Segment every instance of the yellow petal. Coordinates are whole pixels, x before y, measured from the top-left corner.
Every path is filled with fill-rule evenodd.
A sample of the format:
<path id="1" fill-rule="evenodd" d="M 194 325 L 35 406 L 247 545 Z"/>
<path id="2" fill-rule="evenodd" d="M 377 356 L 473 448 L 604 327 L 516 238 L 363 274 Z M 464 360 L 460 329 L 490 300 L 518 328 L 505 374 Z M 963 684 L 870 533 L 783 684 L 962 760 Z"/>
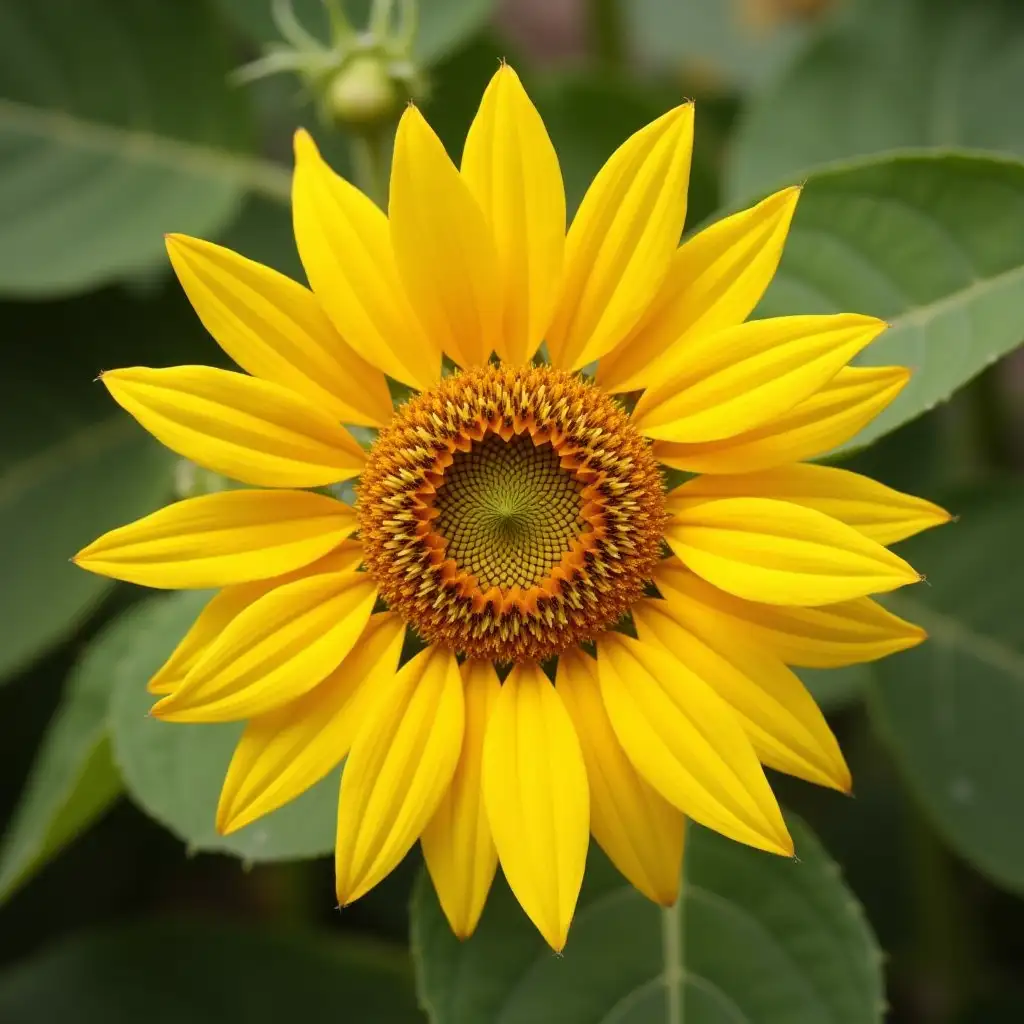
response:
<path id="1" fill-rule="evenodd" d="M 462 686 L 456 658 L 451 652 L 432 646 L 408 662 L 382 691 L 357 734 L 343 773 L 339 804 L 336 852 L 336 879 L 338 900 L 344 906 L 367 892 L 397 866 L 427 825 L 450 784 L 462 749 L 465 713 Z"/>
<path id="2" fill-rule="evenodd" d="M 819 316 L 791 316 L 752 321 L 695 340 L 676 349 L 659 366 L 659 383 L 642 395 L 633 416 L 633 425 L 646 436 L 668 441 L 692 443 L 718 440 L 754 429 L 787 412 L 827 384 L 849 360 L 887 328 L 885 322 L 855 313 Z"/>
<path id="3" fill-rule="evenodd" d="M 344 339 L 363 359 L 395 379 L 420 389 L 432 386 L 440 377 L 441 349 L 426 336 L 405 299 L 396 268 L 386 215 L 369 199 L 330 169 L 321 157 L 311 137 L 302 129 L 295 136 L 295 170 L 292 193 L 293 220 L 296 243 L 308 280 L 320 304 Z"/>
<path id="4" fill-rule="evenodd" d="M 415 106 L 406 107 L 396 135 L 392 167 L 389 206 L 391 237 L 399 273 L 412 306 L 429 334 L 453 360 L 463 367 L 485 363 L 501 338 L 501 288 L 494 240 L 482 210 L 445 151 L 443 145 Z"/>
<path id="5" fill-rule="evenodd" d="M 697 233 L 676 251 L 665 281 L 643 318 L 615 350 L 601 360 L 596 381 L 606 390 L 613 392 L 639 390 L 661 380 L 657 367 L 662 359 L 672 360 L 675 350 L 686 346 L 698 333 L 709 334 L 741 323 L 751 314 L 775 274 L 800 192 L 800 187 L 790 187 L 770 196 L 750 209 L 731 215 Z"/>
<path id="6" fill-rule="evenodd" d="M 753 496 L 780 499 L 820 511 L 853 527 L 866 536 L 881 544 L 888 545 L 951 520 L 949 513 L 929 501 L 902 493 L 859 474 L 842 469 L 810 464 L 795 464 L 750 474 L 696 477 L 679 488 L 676 494 L 704 498 Z"/>
<path id="7" fill-rule="evenodd" d="M 335 669 L 357 641 L 370 616 L 376 596 L 376 586 L 366 573 L 326 573 L 279 586 L 240 612 L 195 663 L 182 684 L 155 705 L 151 714 L 170 721 L 189 722 L 228 721 L 256 716 L 281 706 L 309 691 Z"/>
<path id="8" fill-rule="evenodd" d="M 684 818 L 638 774 L 619 743 L 605 709 L 599 686 L 597 661 L 577 650 L 560 654 L 557 673 L 557 689 L 572 719 L 584 756 L 591 797 L 591 830 L 598 843 L 623 875 L 648 898 L 665 906 L 673 905 L 678 895 L 683 852 Z"/>
<path id="9" fill-rule="evenodd" d="M 487 814 L 505 877 L 520 904 L 551 947 L 559 952 L 564 946 L 583 879 L 590 829 L 588 779 L 579 740 L 560 696 L 536 663 L 526 663 L 515 666 L 503 685 L 488 726 L 483 755 L 483 785 Z"/>
<path id="10" fill-rule="evenodd" d="M 461 667 L 465 706 L 465 729 L 460 758 L 449 788 L 421 837 L 425 860 L 444 912 L 455 935 L 461 939 L 470 936 L 476 928 L 496 871 L 497 855 L 484 807 L 482 781 L 483 744 L 487 726 L 501 689 L 495 670 L 489 662 L 467 661 Z"/>
<path id="11" fill-rule="evenodd" d="M 180 685 L 206 648 L 216 640 L 235 617 L 261 597 L 278 587 L 295 580 L 330 572 L 354 572 L 362 562 L 363 554 L 361 545 L 356 541 L 349 540 L 343 542 L 329 554 L 302 568 L 270 579 L 241 584 L 223 589 L 209 601 L 168 659 L 147 684 L 147 690 L 153 694 L 164 695 L 172 692 Z"/>
<path id="12" fill-rule="evenodd" d="M 868 597 L 817 607 L 784 607 L 744 601 L 713 587 L 685 568 L 678 559 L 670 558 L 660 562 L 653 579 L 663 595 L 701 605 L 699 614 L 715 616 L 726 626 L 775 654 L 787 664 L 806 667 L 831 668 L 872 661 L 920 644 L 927 636 L 923 629 L 896 616 Z"/>
<path id="13" fill-rule="evenodd" d="M 621 745 L 637 770 L 666 800 L 689 817 L 733 839 L 773 853 L 791 855 L 794 849 L 783 819 L 752 745 L 733 710 L 704 682 L 666 650 L 610 631 L 598 641 L 598 667 L 601 691 L 610 720 Z"/>
<path id="14" fill-rule="evenodd" d="M 632 610 L 640 641 L 660 643 L 724 699 L 737 714 L 760 760 L 766 765 L 814 783 L 849 792 L 851 783 L 849 771 L 837 742 L 816 703 L 797 676 L 769 651 L 751 644 L 741 631 L 724 626 L 714 616 L 702 615 L 700 606 L 671 596 L 665 600 L 642 600 Z"/>
<path id="15" fill-rule="evenodd" d="M 188 297 L 207 330 L 234 361 L 252 375 L 282 385 L 302 395 L 340 421 L 380 427 L 390 420 L 393 409 L 385 377 L 342 341 L 312 292 L 280 273 L 212 243 L 182 235 L 168 235 L 166 241 L 170 261 Z"/>
<path id="16" fill-rule="evenodd" d="M 73 557 L 77 565 L 92 572 L 149 587 L 182 589 L 217 587 L 275 576 L 307 565 L 334 548 L 357 528 L 356 515 L 352 507 L 327 496 L 301 491 L 253 491 L 239 490 L 201 496 L 177 502 L 137 521 L 104 534 Z"/>
<path id="17" fill-rule="evenodd" d="M 679 488 L 669 496 L 667 506 L 672 515 L 664 534 L 671 549 L 689 568 L 720 589 L 749 600 L 782 605 L 808 605 L 825 604 L 892 590 L 920 579 L 919 575 L 900 557 L 846 525 L 818 511 L 782 501 L 759 498 L 689 499 L 679 496 Z"/>
<path id="18" fill-rule="evenodd" d="M 543 340 L 560 286 L 565 236 L 565 197 L 557 155 L 542 121 L 513 69 L 504 63 L 490 81 L 466 139 L 460 172 L 489 224 L 495 243 L 502 289 L 502 329 L 495 346 L 504 362 L 527 364 Z"/>
<path id="19" fill-rule="evenodd" d="M 547 338 L 552 363 L 564 369 L 577 369 L 611 351 L 637 324 L 664 281 L 684 224 L 693 134 L 693 105 L 688 103 L 669 112 L 630 137 L 608 160 L 586 193 L 567 235 L 562 293 Z"/>
<path id="20" fill-rule="evenodd" d="M 897 396 L 909 380 L 910 372 L 902 367 L 845 367 L 818 392 L 775 419 L 751 431 L 719 441 L 702 443 L 655 442 L 653 449 L 656 458 L 666 465 L 685 471 L 703 473 L 744 473 L 808 459 L 827 452 L 853 437 Z"/>
<path id="21" fill-rule="evenodd" d="M 277 487 L 315 487 L 348 479 L 360 473 L 366 455 L 346 429 L 299 395 L 279 385 L 234 372 L 203 366 L 179 366 L 161 369 L 134 367 L 107 372 L 100 377 L 116 401 L 156 438 L 173 451 L 213 471 L 256 486 Z"/>
<path id="22" fill-rule="evenodd" d="M 282 707 L 249 720 L 230 763 L 217 810 L 217 829 L 222 834 L 233 832 L 294 799 L 330 772 L 347 754 L 367 712 L 396 674 L 405 631 L 404 621 L 392 612 L 371 616 L 357 643 L 334 671 L 313 690 Z"/>

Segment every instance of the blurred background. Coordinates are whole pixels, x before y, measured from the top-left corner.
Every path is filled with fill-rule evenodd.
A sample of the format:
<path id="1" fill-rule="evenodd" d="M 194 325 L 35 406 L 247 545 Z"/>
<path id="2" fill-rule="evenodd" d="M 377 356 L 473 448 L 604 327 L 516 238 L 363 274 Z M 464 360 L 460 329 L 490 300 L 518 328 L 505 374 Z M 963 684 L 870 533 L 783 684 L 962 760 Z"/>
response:
<path id="1" fill-rule="evenodd" d="M 362 91 L 317 101 L 295 73 L 233 75 L 281 37 L 267 0 L 0 0 L 0 824 L 0 1022 L 277 1020 L 287 1008 L 310 1020 L 417 1020 L 407 933 L 419 854 L 343 915 L 334 910 L 331 849 L 335 778 L 230 843 L 214 836 L 212 808 L 234 734 L 231 728 L 162 727 L 146 719 L 145 681 L 202 604 L 202 594 L 167 603 L 74 569 L 67 558 L 91 538 L 205 484 L 116 409 L 94 377 L 116 365 L 222 362 L 172 277 L 161 246 L 165 230 L 210 237 L 301 279 L 287 208 L 293 129 L 308 125 L 340 173 L 359 178 L 365 154 L 346 120 Z M 841 297 L 852 310 L 917 321 L 909 350 L 934 406 L 844 461 L 894 486 L 943 502 L 961 521 L 906 547 L 933 582 L 906 614 L 930 628 L 930 644 L 879 666 L 805 677 L 828 711 L 855 774 L 853 800 L 773 777 L 784 802 L 810 824 L 842 871 L 885 953 L 886 1019 L 903 1024 L 1010 1024 L 1024 1019 L 1024 559 L 1024 362 L 1012 352 L 1024 335 L 1024 57 L 1024 1 L 1000 0 L 421 0 L 417 42 L 384 97 L 400 106 L 414 94 L 455 158 L 482 91 L 501 57 L 514 64 L 541 110 L 560 155 L 571 211 L 601 163 L 627 135 L 687 96 L 698 102 L 688 229 L 785 184 L 809 179 L 814 215 L 798 221 L 802 237 L 765 309 L 819 312 Z M 866 229 L 860 254 L 850 248 L 862 223 L 853 166 L 912 177 L 916 207 L 891 187 L 885 233 Z M 843 257 L 817 276 L 808 239 L 840 218 L 849 229 Z M 329 32 L 319 0 L 295 3 L 297 20 L 322 42 Z M 354 24 L 365 24 L 368 3 L 348 4 Z M 324 966 L 342 964 L 344 999 Z M 956 150 L 985 152 L 984 164 L 963 163 Z M 867 1021 L 855 1012 L 800 1020 Z M 958 256 L 936 262 L 953 232 Z M 274 998 L 248 990 L 257 973 Z"/>

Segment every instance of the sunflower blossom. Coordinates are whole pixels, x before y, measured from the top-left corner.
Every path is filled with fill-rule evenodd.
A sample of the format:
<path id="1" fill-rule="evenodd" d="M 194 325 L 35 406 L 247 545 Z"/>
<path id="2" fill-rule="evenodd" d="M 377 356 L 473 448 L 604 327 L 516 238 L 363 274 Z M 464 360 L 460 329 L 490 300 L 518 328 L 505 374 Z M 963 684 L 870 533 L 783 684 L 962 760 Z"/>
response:
<path id="1" fill-rule="evenodd" d="M 171 235 L 169 258 L 203 325 L 245 373 L 200 366 L 118 369 L 101 377 L 114 399 L 170 450 L 249 487 L 180 501 L 98 539 L 76 556 L 86 570 L 156 588 L 219 588 L 151 684 L 155 716 L 171 722 L 247 721 L 223 785 L 216 826 L 231 833 L 292 800 L 345 760 L 337 815 L 336 882 L 342 906 L 362 896 L 396 867 L 418 839 L 447 919 L 459 937 L 474 932 L 499 862 L 514 894 L 551 947 L 564 946 L 581 885 L 590 834 L 638 891 L 666 906 L 677 898 L 686 817 L 759 849 L 791 856 L 792 842 L 761 765 L 844 791 L 850 774 L 824 717 L 790 666 L 830 667 L 869 661 L 920 643 L 926 634 L 869 598 L 920 578 L 888 545 L 949 518 L 942 509 L 844 470 L 803 462 L 844 442 L 889 403 L 909 379 L 905 368 L 847 366 L 887 325 L 857 313 L 747 320 L 774 275 L 800 192 L 790 187 L 701 231 L 682 244 L 693 130 L 693 106 L 678 106 L 625 141 L 595 178 L 568 230 L 559 162 L 541 119 L 511 68 L 502 66 L 486 89 L 457 169 L 417 108 L 408 107 L 397 130 L 387 215 L 326 165 L 306 132 L 295 137 L 294 232 L 310 289 L 211 242 Z M 332 497 L 330 486 L 357 477 L 355 506 Z M 684 472 L 685 482 L 666 492 L 664 466 Z M 364 448 L 345 425 L 377 432 Z M 393 387 L 410 396 L 394 408 Z"/>

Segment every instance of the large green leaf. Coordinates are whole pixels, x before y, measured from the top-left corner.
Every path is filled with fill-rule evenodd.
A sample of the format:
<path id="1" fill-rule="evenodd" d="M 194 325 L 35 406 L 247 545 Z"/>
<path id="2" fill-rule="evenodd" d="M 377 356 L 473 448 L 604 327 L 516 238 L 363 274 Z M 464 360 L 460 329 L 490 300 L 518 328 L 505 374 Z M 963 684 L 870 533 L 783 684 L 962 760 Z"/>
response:
<path id="1" fill-rule="evenodd" d="M 422 878 L 413 902 L 413 948 L 421 1000 L 434 1024 L 531 1024 L 535 1022 L 633 1024 L 868 1024 L 882 1020 L 881 957 L 859 908 L 842 882 L 837 868 L 802 822 L 790 820 L 799 859 L 789 861 L 743 847 L 696 826 L 689 827 L 682 897 L 674 909 L 662 910 L 637 893 L 596 850 L 591 857 L 583 892 L 563 957 L 556 957 L 539 937 L 503 883 L 496 884 L 474 938 L 461 943 L 450 932 L 427 877 Z"/>
<path id="2" fill-rule="evenodd" d="M 0 903 L 9 896 L 67 844 L 103 814 L 122 792 L 120 777 L 112 761 L 107 725 L 113 669 L 134 643 L 130 631 L 109 631 L 93 644 L 69 676 L 61 702 L 38 751 L 19 804 L 4 835 L 0 853 Z"/>
<path id="3" fill-rule="evenodd" d="M 314 1024 L 407 1024 L 424 1020 L 416 1005 L 405 953 L 371 941 L 341 943 L 313 936 L 290 937 L 205 923 L 180 922 L 128 927 L 85 933 L 0 973 L 0 1019 L 11 1024 L 51 1024 L 57 1020 L 77 1024 L 272 1024 L 285 1020 Z"/>
<path id="4" fill-rule="evenodd" d="M 904 552 L 916 567 L 928 575 L 928 583 L 894 595 L 889 603 L 895 611 L 923 625 L 931 635 L 924 645 L 876 664 L 868 703 L 874 720 L 913 790 L 945 837 L 966 859 L 1001 884 L 1024 893 L 1024 750 L 1020 741 L 1024 731 L 1024 559 L 1020 530 L 1024 517 L 1024 491 L 1019 486 L 950 503 L 962 521 L 909 542 Z"/>
<path id="5" fill-rule="evenodd" d="M 1024 93 L 1024 5 L 1015 0 L 857 0 L 842 19 L 802 55 L 773 87 L 758 94 L 752 101 L 736 139 L 727 176 L 727 192 L 737 200 L 787 181 L 799 180 L 808 169 L 838 159 L 887 150 L 927 146 L 959 146 L 1024 154 L 1024 129 L 1020 118 L 1008 114 L 1006 98 Z"/>
<path id="6" fill-rule="evenodd" d="M 98 371 L 118 365 L 190 360 L 187 356 L 201 329 L 173 292 L 144 302 L 110 292 L 79 300 L 44 304 L 11 304 L 2 308 L 6 341 L 0 421 L 0 597 L 0 679 L 10 675 L 70 632 L 106 593 L 112 581 L 82 571 L 68 561 L 77 550 L 103 532 L 152 510 L 165 499 L 171 488 L 173 457 L 145 434 L 95 380 Z M 199 358 L 216 355 L 211 341 Z"/>
<path id="7" fill-rule="evenodd" d="M 418 29 L 414 46 L 414 55 L 422 63 L 431 64 L 445 57 L 484 25 L 492 14 L 497 0 L 427 0 L 418 4 Z M 271 14 L 271 0 L 217 0 L 218 5 L 226 16 L 256 43 L 280 41 L 281 37 Z M 294 0 L 292 5 L 300 23 L 316 37 L 325 42 L 329 39 L 327 11 L 321 0 Z M 346 0 L 344 7 L 353 25 L 360 29 L 368 23 L 369 0 Z"/>
<path id="8" fill-rule="evenodd" d="M 0 0 L 0 293 L 46 295 L 79 291 L 130 273 L 161 258 L 163 231 L 211 234 L 234 217 L 246 186 L 288 195 L 288 174 L 240 152 L 248 135 L 244 97 L 225 84 L 231 61 L 207 2 L 179 0 L 173 3 L 139 3 L 132 0 L 49 0 L 45 3 Z"/>
<path id="9" fill-rule="evenodd" d="M 131 799 L 196 850 L 222 850 L 252 861 L 289 859 L 327 854 L 334 846 L 338 780 L 337 770 L 291 804 L 229 836 L 219 836 L 215 829 L 215 814 L 220 789 L 242 724 L 192 725 L 165 723 L 147 715 L 155 698 L 146 692 L 146 683 L 180 640 L 210 594 L 184 591 L 170 596 L 153 598 L 123 616 L 109 629 L 130 636 L 130 651 L 110 667 L 113 686 L 111 721 L 114 756 Z"/>
<path id="10" fill-rule="evenodd" d="M 898 399 L 852 442 L 861 446 L 933 407 L 1024 339 L 1024 163 L 969 154 L 949 153 L 870 158 L 822 171 L 810 179 L 801 198 L 779 272 L 757 313 L 761 315 L 853 311 L 877 315 L 892 325 L 856 362 L 862 365 L 905 365 L 915 374 Z"/>

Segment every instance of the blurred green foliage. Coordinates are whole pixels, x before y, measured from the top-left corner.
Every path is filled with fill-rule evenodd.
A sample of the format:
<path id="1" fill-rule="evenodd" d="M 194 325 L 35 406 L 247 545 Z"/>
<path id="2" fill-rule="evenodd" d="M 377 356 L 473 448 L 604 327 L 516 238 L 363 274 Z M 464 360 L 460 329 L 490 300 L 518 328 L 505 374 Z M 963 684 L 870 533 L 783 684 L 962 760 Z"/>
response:
<path id="1" fill-rule="evenodd" d="M 502 56 L 514 62 L 545 118 L 560 155 L 571 212 L 597 169 L 626 136 L 687 95 L 699 102 L 689 222 L 693 227 L 790 182 L 807 182 L 781 269 L 759 314 L 855 310 L 888 318 L 893 327 L 862 361 L 912 366 L 916 376 L 901 398 L 837 459 L 948 505 L 963 521 L 906 546 L 931 583 L 889 603 L 931 631 L 929 644 L 874 666 L 806 676 L 848 750 L 858 789 L 853 802 L 782 779 L 780 790 L 808 824 L 795 824 L 799 862 L 780 862 L 692 828 L 684 899 L 674 918 L 641 901 L 595 852 L 566 957 L 551 957 L 499 882 L 476 938 L 454 941 L 422 876 L 408 915 L 417 857 L 357 906 L 335 914 L 326 855 L 333 844 L 336 775 L 284 809 L 228 838 L 215 835 L 212 813 L 237 728 L 163 725 L 147 718 L 146 680 L 184 632 L 206 595 L 151 596 L 76 570 L 67 558 L 85 542 L 164 503 L 174 492 L 175 461 L 116 409 L 92 379 L 111 366 L 223 361 L 168 273 L 160 235 L 168 230 L 205 236 L 301 278 L 289 224 L 290 133 L 307 124 L 341 172 L 353 175 L 349 136 L 315 122 L 313 101 L 290 76 L 239 87 L 229 76 L 277 35 L 267 0 L 0 0 L 0 314 L 3 324 L 0 428 L 0 800 L 6 820 L 0 862 L 0 1021 L 339 1021 L 528 1022 L 868 1024 L 888 1018 L 906 1024 L 1010 1024 L 1024 1013 L 1024 619 L 1024 524 L 1022 364 L 1009 354 L 1024 340 L 1024 8 L 1018 0 L 601 0 L 568 5 L 574 57 L 552 58 L 544 3 L 422 0 L 415 57 L 431 82 L 425 111 L 455 158 L 484 86 Z M 297 15 L 322 40 L 328 24 L 320 0 L 300 0 Z M 370 5 L 349 5 L 358 24 Z M 877 945 L 891 956 L 884 979 Z"/>

